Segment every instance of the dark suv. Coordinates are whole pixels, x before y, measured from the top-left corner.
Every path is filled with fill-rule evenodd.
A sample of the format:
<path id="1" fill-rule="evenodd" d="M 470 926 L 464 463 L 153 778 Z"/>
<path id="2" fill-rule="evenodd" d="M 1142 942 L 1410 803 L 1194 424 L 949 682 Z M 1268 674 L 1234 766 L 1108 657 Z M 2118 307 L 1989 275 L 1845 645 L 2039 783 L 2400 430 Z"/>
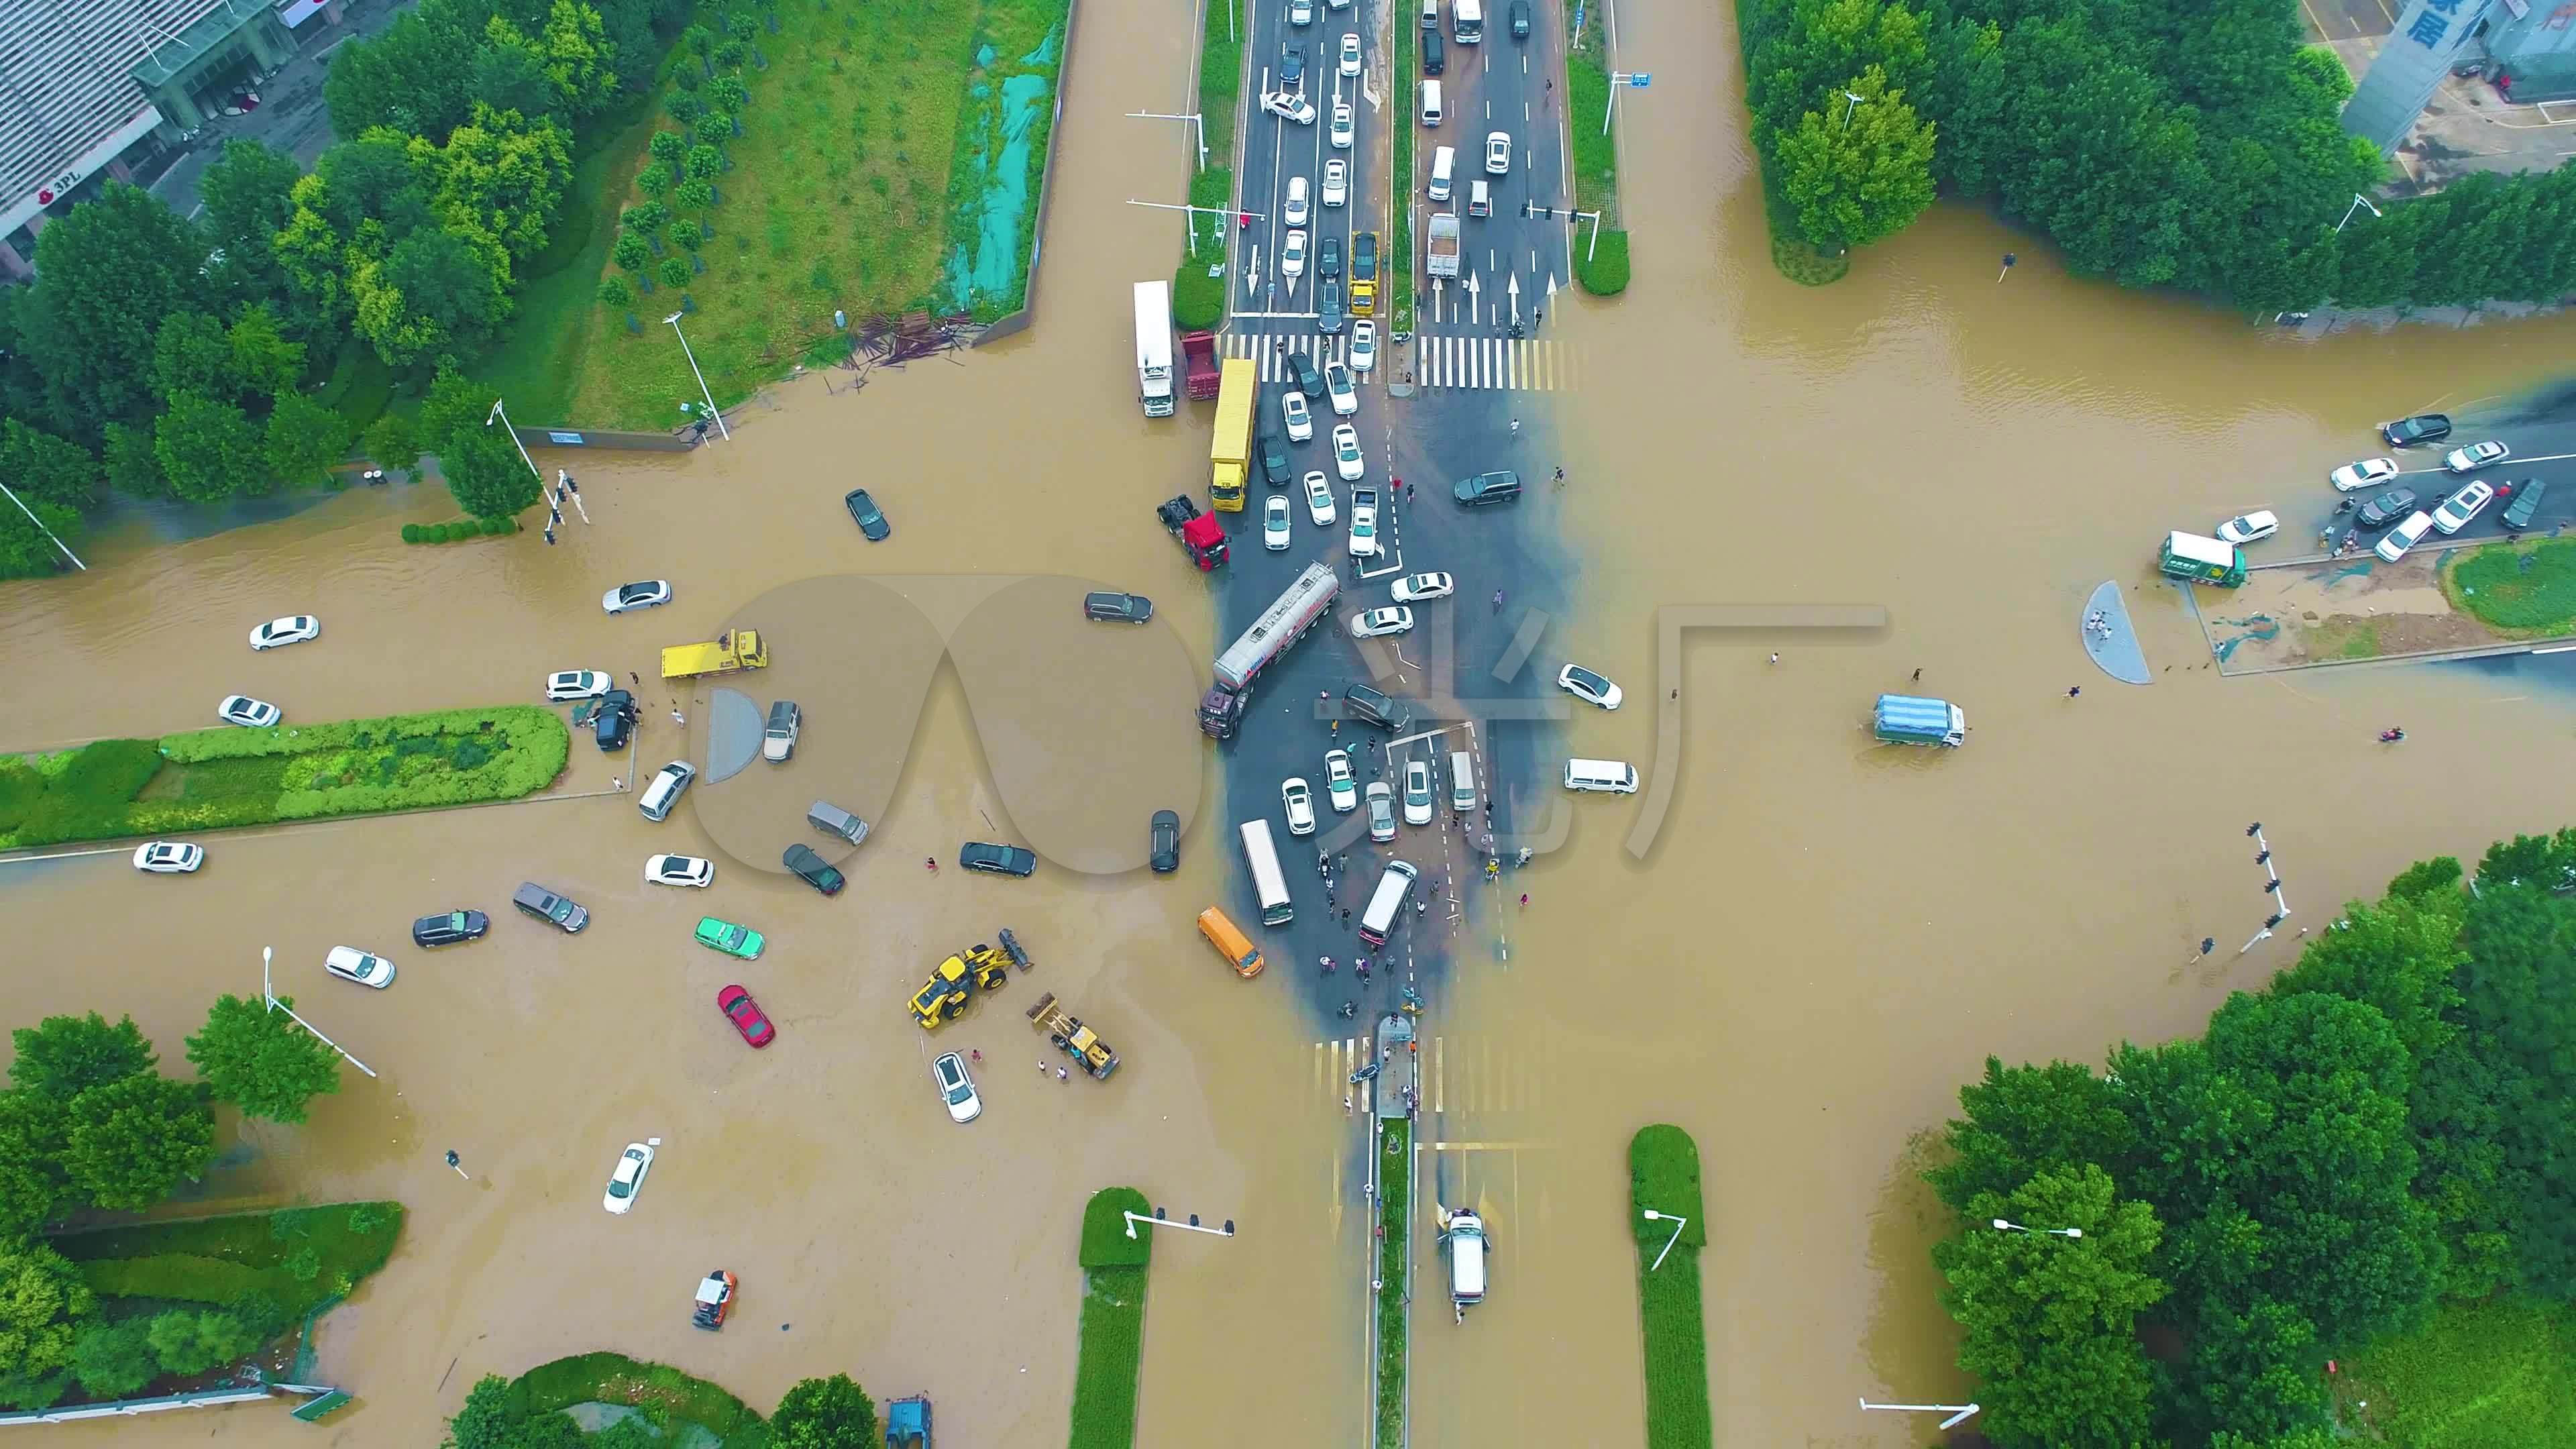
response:
<path id="1" fill-rule="evenodd" d="M 412 929 L 412 939 L 417 947 L 433 948 L 465 942 L 481 938 L 488 932 L 489 922 L 484 912 L 467 909 L 460 909 L 417 919 Z"/>
<path id="2" fill-rule="evenodd" d="M 2446 440 L 2452 433 L 2452 422 L 2445 414 L 2424 414 L 2384 423 L 2379 430 L 2390 447 L 2403 447 Z"/>
<path id="3" fill-rule="evenodd" d="M 1153 617 L 1152 601 L 1144 596 L 1117 592 L 1094 592 L 1084 595 L 1084 615 L 1091 621 L 1143 624 Z"/>
<path id="4" fill-rule="evenodd" d="M 979 842 L 970 842 L 961 847 L 958 864 L 964 869 L 1026 878 L 1033 875 L 1036 863 L 1035 855 L 1025 848 Z"/>
<path id="5" fill-rule="evenodd" d="M 1373 687 L 1355 684 L 1346 688 L 1343 698 L 1346 714 L 1393 733 L 1400 733 L 1411 726 L 1411 715 L 1395 700 Z"/>
<path id="6" fill-rule="evenodd" d="M 567 933 L 578 933 L 589 923 L 589 914 L 584 907 L 536 883 L 528 882 L 521 885 L 514 894 L 513 904 L 524 913 L 556 925 Z"/>
<path id="7" fill-rule="evenodd" d="M 836 895 L 846 884 L 843 874 L 823 860 L 816 852 L 801 843 L 787 847 L 782 856 L 782 864 L 826 897 Z"/>
<path id="8" fill-rule="evenodd" d="M 605 753 L 625 748 L 638 713 L 632 694 L 622 689 L 613 689 L 594 703 L 588 722 L 594 730 L 598 746 Z"/>
<path id="9" fill-rule="evenodd" d="M 1149 823 L 1149 864 L 1155 873 L 1169 873 L 1177 870 L 1178 860 L 1179 817 L 1175 811 L 1161 810 L 1153 813 Z"/>
<path id="10" fill-rule="evenodd" d="M 1521 493 L 1521 484 L 1515 472 L 1499 470 L 1459 481 L 1452 489 L 1457 502 L 1469 506 L 1516 502 Z"/>
<path id="11" fill-rule="evenodd" d="M 2418 505 L 2418 496 L 2412 489 L 2396 488 L 2375 496 L 2362 506 L 2357 515 L 2357 521 L 2361 527 L 2369 529 L 2385 528 L 2408 516 Z"/>
<path id="12" fill-rule="evenodd" d="M 1296 386 L 1310 399 L 1321 397 L 1325 390 L 1321 375 L 1314 361 L 1305 352 L 1290 352 L 1288 357 Z"/>

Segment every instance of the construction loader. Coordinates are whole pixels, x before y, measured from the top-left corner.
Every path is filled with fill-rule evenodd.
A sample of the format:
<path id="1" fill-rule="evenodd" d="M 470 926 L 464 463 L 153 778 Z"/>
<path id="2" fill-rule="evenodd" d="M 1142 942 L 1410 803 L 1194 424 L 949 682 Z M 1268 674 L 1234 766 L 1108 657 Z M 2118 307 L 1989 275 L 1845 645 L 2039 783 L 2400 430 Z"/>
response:
<path id="1" fill-rule="evenodd" d="M 925 986 L 911 999 L 910 1006 L 919 1026 L 932 1031 L 964 1014 L 975 993 L 999 990 L 1009 980 L 1010 958 L 995 947 L 980 943 L 969 949 L 943 959 Z"/>

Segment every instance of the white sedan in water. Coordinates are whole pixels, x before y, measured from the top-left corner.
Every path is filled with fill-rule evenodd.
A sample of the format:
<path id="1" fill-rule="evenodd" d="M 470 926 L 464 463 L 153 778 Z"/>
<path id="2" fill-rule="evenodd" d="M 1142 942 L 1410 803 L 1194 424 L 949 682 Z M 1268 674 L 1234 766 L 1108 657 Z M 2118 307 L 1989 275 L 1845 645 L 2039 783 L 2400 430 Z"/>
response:
<path id="1" fill-rule="evenodd" d="M 1433 572 L 1407 576 L 1396 581 L 1391 587 L 1391 596 L 1399 603 L 1411 603 L 1450 596 L 1454 591 L 1454 579 L 1446 572 Z"/>
<path id="2" fill-rule="evenodd" d="M 2240 546 L 2272 536 L 2279 531 L 2280 524 L 2277 515 L 2266 509 L 2227 519 L 2216 527 L 2215 536 L 2223 542 Z"/>
<path id="3" fill-rule="evenodd" d="M 187 842 L 155 841 L 139 847 L 134 853 L 133 864 L 136 869 L 148 873 L 192 873 L 202 866 L 204 853 L 201 847 Z"/>
<path id="4" fill-rule="evenodd" d="M 1353 616 L 1349 622 L 1350 633 L 1356 638 L 1366 639 L 1390 636 L 1408 632 L 1414 627 L 1411 609 L 1397 606 L 1369 610 Z"/>
<path id="5" fill-rule="evenodd" d="M 249 636 L 250 646 L 257 652 L 318 638 L 318 618 L 310 615 L 297 615 L 273 620 L 254 629 Z"/>
<path id="6" fill-rule="evenodd" d="M 644 868 L 647 882 L 662 885 L 704 888 L 712 884 L 714 869 L 712 862 L 706 859 L 674 854 L 657 854 L 648 858 Z"/>
<path id="7" fill-rule="evenodd" d="M 2385 457 L 2359 460 L 2331 471 L 2329 480 L 2339 492 L 2353 492 L 2372 488 L 2397 477 L 2402 470 L 2394 460 Z"/>
<path id="8" fill-rule="evenodd" d="M 281 711 L 273 704 L 242 695 L 225 696 L 218 706 L 218 715 L 224 722 L 244 727 L 261 728 L 277 725 L 281 717 Z"/>
<path id="9" fill-rule="evenodd" d="M 1616 684 L 1597 672 L 1568 663 L 1561 670 L 1556 682 L 1561 689 L 1606 710 L 1617 710 L 1622 702 L 1622 692 Z"/>
<path id="10" fill-rule="evenodd" d="M 603 1208 L 611 1214 L 624 1215 L 630 1211 L 654 1161 L 656 1148 L 645 1142 L 632 1142 L 627 1145 L 614 1169 L 603 1198 Z"/>
<path id="11" fill-rule="evenodd" d="M 1283 782 L 1282 795 L 1289 833 L 1293 836 L 1308 836 L 1315 832 L 1317 826 L 1309 784 L 1302 778 L 1291 778 Z"/>
<path id="12" fill-rule="evenodd" d="M 615 615 L 657 606 L 670 602 L 673 597 L 672 585 L 666 580 L 649 580 L 626 584 L 610 590 L 603 595 L 603 608 L 608 614 Z"/>
<path id="13" fill-rule="evenodd" d="M 1329 527 L 1335 523 L 1337 515 L 1333 493 L 1324 473 L 1318 470 L 1306 472 L 1303 482 L 1312 522 L 1319 527 Z"/>

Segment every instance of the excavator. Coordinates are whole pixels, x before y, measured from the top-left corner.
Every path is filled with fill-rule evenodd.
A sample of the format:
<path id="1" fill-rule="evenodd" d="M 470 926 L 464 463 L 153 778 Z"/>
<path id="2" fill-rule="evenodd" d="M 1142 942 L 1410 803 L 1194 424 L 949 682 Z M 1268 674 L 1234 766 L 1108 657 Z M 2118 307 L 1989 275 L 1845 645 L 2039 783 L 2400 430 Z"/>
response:
<path id="1" fill-rule="evenodd" d="M 963 1015 L 975 993 L 996 991 L 1009 981 L 1011 957 L 991 945 L 980 943 L 967 950 L 947 957 L 940 963 L 925 986 L 911 999 L 910 1009 L 923 1030 L 933 1030 Z"/>

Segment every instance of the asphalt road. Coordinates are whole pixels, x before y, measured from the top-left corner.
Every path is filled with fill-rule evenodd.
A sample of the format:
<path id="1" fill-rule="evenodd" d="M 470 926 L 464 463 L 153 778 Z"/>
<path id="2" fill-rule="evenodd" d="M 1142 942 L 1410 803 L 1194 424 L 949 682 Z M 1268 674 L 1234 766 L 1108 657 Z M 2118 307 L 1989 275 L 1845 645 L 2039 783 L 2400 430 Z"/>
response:
<path id="1" fill-rule="evenodd" d="M 1387 0 L 1364 0 L 1336 10 L 1314 0 L 1315 23 L 1291 27 L 1284 0 L 1255 0 L 1246 7 L 1252 75 L 1237 174 L 1237 206 L 1254 217 L 1230 295 L 1230 310 L 1254 331 L 1311 335 L 1315 332 L 1316 261 L 1310 252 L 1303 277 L 1288 277 L 1279 266 L 1287 235 L 1286 192 L 1291 177 L 1306 178 L 1310 211 L 1303 228 L 1316 248 L 1328 237 L 1338 241 L 1346 266 L 1354 231 L 1382 228 L 1385 158 L 1389 155 L 1386 56 L 1375 44 Z M 1294 51 L 1305 69 L 1296 87 L 1318 112 L 1312 126 L 1292 122 L 1259 107 L 1260 95 L 1281 90 L 1283 53 Z M 1350 163 L 1350 201 L 1339 208 L 1322 205 L 1324 162 L 1335 157 Z M 1329 133 L 1336 101 L 1353 107 L 1355 140 L 1347 151 L 1330 147 Z M 1344 34 L 1359 35 L 1363 56 L 1361 77 L 1342 76 L 1337 66 L 1339 47 Z"/>
<path id="2" fill-rule="evenodd" d="M 2283 520 L 2282 539 L 2296 551 L 2313 549 L 2320 531 L 2331 526 L 2339 533 L 2354 526 L 2354 513 L 2336 514 L 2336 506 L 2348 495 L 2358 507 L 2391 488 L 2403 487 L 2417 494 L 2418 506 L 2428 510 L 2473 478 L 2503 491 L 2509 484 L 2517 492 L 2531 479 L 2549 485 L 2528 532 L 2545 535 L 2558 526 L 2576 522 L 2576 422 L 2504 423 L 2487 430 L 2459 418 L 2454 437 L 2439 445 L 2392 451 L 2374 436 L 2371 449 L 2354 457 L 2392 456 L 2405 471 L 2389 485 L 2340 496 L 2321 472 L 2312 489 L 2273 507 Z M 2465 476 L 2448 473 L 2441 460 L 2450 449 L 2491 438 L 2506 442 L 2513 452 L 2506 461 Z M 2454 538 L 2470 540 L 2503 536 L 2502 516 L 2510 494 L 2494 500 Z M 2366 541 L 2375 535 L 2365 529 L 2361 536 Z"/>
<path id="3" fill-rule="evenodd" d="M 1453 282 L 1424 280 L 1417 291 L 1424 335 L 1504 335 L 1515 317 L 1532 329 L 1544 326 L 1544 311 L 1551 293 L 1571 285 L 1568 223 L 1527 215 L 1530 206 L 1567 210 L 1573 201 L 1566 185 L 1567 118 L 1562 101 L 1562 29 L 1553 4 L 1533 0 L 1532 34 L 1519 42 L 1509 37 L 1509 0 L 1489 0 L 1485 39 L 1476 45 L 1445 44 L 1445 121 L 1439 128 L 1417 128 L 1417 175 L 1398 204 L 1414 207 L 1414 235 L 1426 235 L 1428 215 L 1442 210 L 1461 217 L 1461 276 Z M 1454 147 L 1452 199 L 1433 203 L 1426 193 L 1438 147 Z M 1497 130 L 1510 138 L 1509 171 L 1496 177 L 1485 170 L 1485 140 Z M 1494 213 L 1486 219 L 1467 215 L 1471 181 L 1489 181 Z M 1400 22 L 1417 23 L 1417 14 L 1409 11 Z"/>

